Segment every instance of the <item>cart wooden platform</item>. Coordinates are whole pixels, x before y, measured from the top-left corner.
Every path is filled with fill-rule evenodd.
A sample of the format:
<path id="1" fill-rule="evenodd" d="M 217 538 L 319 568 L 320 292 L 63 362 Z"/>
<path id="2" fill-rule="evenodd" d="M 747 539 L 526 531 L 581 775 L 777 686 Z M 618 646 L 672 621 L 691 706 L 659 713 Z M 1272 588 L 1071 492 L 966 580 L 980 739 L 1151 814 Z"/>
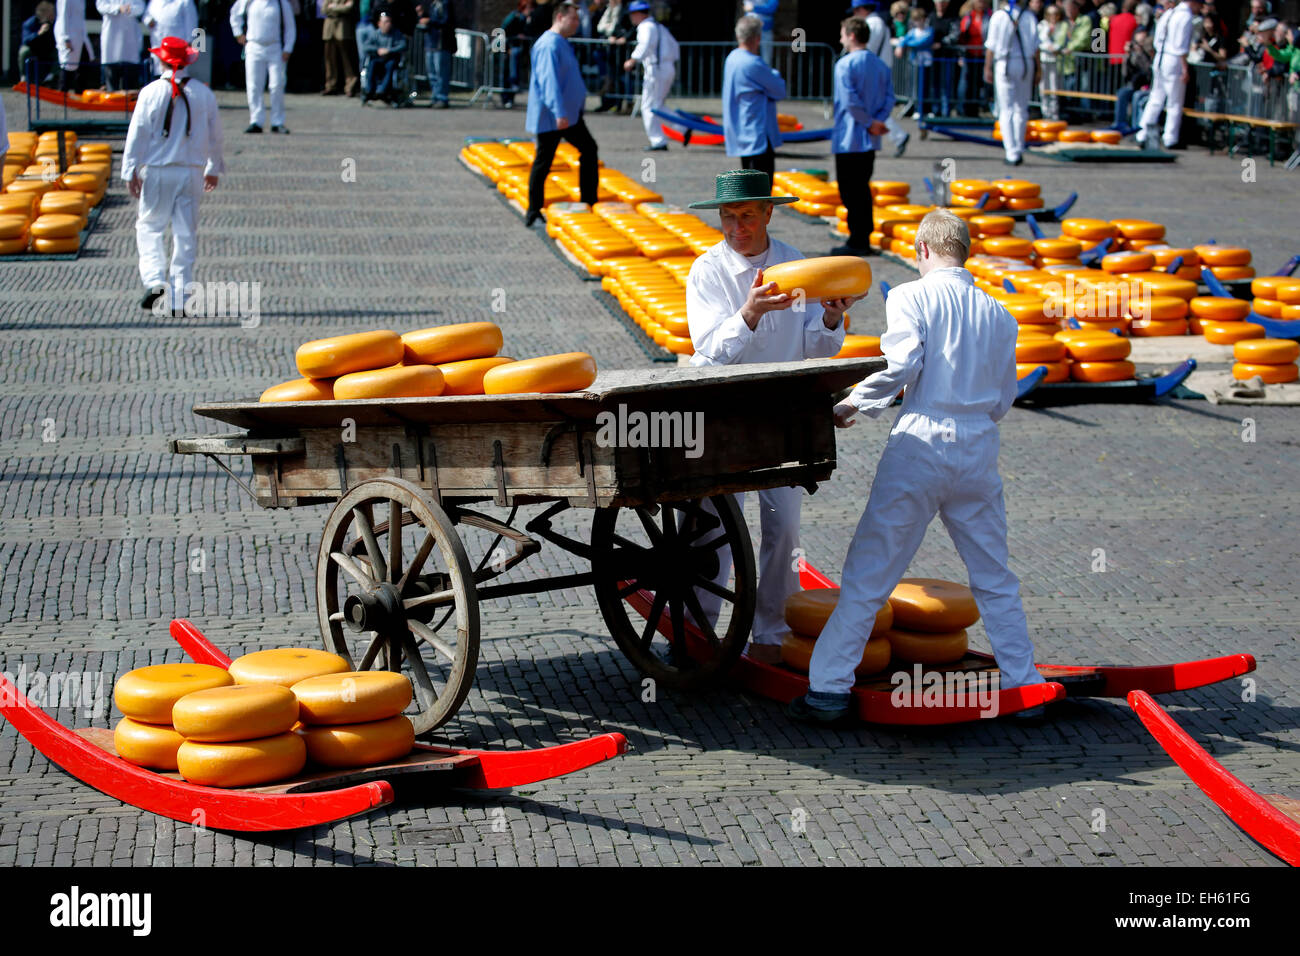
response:
<path id="1" fill-rule="evenodd" d="M 603 373 L 589 390 L 580 393 L 284 403 L 239 402 L 195 406 L 194 412 L 247 430 L 240 433 L 174 439 L 173 452 L 205 455 L 230 472 L 263 508 L 333 504 L 324 526 L 316 562 L 317 609 L 324 645 L 359 668 L 407 672 L 416 691 L 411 718 L 419 735 L 427 734 L 454 715 L 472 686 L 479 645 L 479 602 L 495 598 L 591 585 L 613 639 L 640 671 L 671 688 L 696 688 L 715 682 L 737 661 L 748 639 L 755 602 L 756 571 L 749 533 L 731 493 L 783 486 L 814 488 L 835 469 L 833 395 L 884 366 L 880 358 L 723 367 L 654 369 Z M 535 580 L 496 581 L 542 547 L 543 540 L 574 554 L 589 569 Z M 703 645 L 687 640 L 687 615 L 702 621 L 697 587 L 723 601 L 715 627 L 702 627 Z M 591 533 L 582 540 L 555 527 L 556 518 L 570 509 L 592 509 Z M 667 614 L 671 626 L 663 630 L 644 622 L 625 600 L 638 591 L 653 593 L 654 615 Z M 251 487 L 220 460 L 234 454 L 252 458 Z M 729 552 L 735 582 L 725 587 L 713 581 Z M 484 502 L 511 509 L 504 521 L 469 507 Z M 515 526 L 521 508 L 542 508 L 520 529 Z"/>

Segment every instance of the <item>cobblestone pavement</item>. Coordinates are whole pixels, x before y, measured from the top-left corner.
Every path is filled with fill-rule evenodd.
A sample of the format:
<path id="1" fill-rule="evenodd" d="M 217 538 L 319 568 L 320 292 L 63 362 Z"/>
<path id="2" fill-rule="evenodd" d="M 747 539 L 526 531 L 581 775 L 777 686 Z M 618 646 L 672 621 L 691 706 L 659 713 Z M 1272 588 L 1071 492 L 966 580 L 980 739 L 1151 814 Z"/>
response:
<path id="1" fill-rule="evenodd" d="M 3 670 L 100 673 L 105 699 L 118 673 L 181 656 L 165 632 L 169 618 L 186 615 L 232 655 L 270 645 L 317 644 L 312 563 L 326 508 L 263 512 L 207 462 L 167 454 L 168 437 L 221 429 L 190 414 L 193 403 L 248 397 L 292 374 L 292 350 L 300 341 L 338 332 L 495 318 L 516 353 L 589 350 L 604 368 L 646 366 L 646 354 L 585 284 L 454 158 L 464 134 L 521 135 L 523 110 L 393 111 L 310 97 L 289 97 L 290 136 L 244 137 L 240 94 L 221 93 L 230 171 L 202 207 L 199 278 L 261 282 L 261 326 L 244 329 L 231 319 L 156 319 L 139 311 L 131 206 L 118 187 L 79 261 L 0 265 L 0 570 Z M 475 746 L 540 745 L 618 729 L 633 745 L 628 756 L 561 779 L 504 793 L 405 792 L 397 805 L 331 827 L 253 838 L 193 829 L 128 807 L 59 772 L 6 725 L 0 732 L 0 864 L 321 865 L 672 863 L 1281 865 L 1222 815 L 1167 758 L 1121 701 L 1066 702 L 1043 728 L 996 721 L 928 730 L 809 731 L 788 723 L 775 703 L 732 689 L 641 702 L 639 676 L 614 648 L 587 589 L 486 604 L 476 687 L 445 739 Z M 1300 794 L 1295 592 L 1299 426 L 1292 408 L 1226 408 L 1182 400 L 1158 407 L 1096 406 L 1010 413 L 1002 428 L 1011 550 L 1041 659 L 1065 663 L 1153 663 L 1248 650 L 1259 657 L 1254 701 L 1237 681 L 1163 698 L 1182 725 L 1257 791 Z M 1295 184 L 1265 165 L 1246 183 L 1240 161 L 1189 151 L 1172 167 L 1066 165 L 1031 156 L 1021 174 L 1041 182 L 1050 203 L 1078 189 L 1080 215 L 1149 215 L 1186 244 L 1209 237 L 1251 245 L 1264 272 L 1297 251 L 1276 232 L 1278 202 Z M 804 543 L 811 560 L 836 577 L 888 427 L 882 421 L 841 433 L 839 471 L 805 504 Z M 914 137 L 904 160 L 881 159 L 876 175 L 918 183 L 947 157 L 964 177 L 1002 174 L 997 151 Z M 711 195 L 713 174 L 731 165 L 716 148 L 655 155 L 658 186 L 675 203 Z M 607 163 L 635 174 L 644 158 L 639 122 L 597 115 L 589 120 Z M 965 579 L 954 549 L 936 524 L 913 565 L 914 574 Z M 779 211 L 773 232 L 813 254 L 829 247 L 824 227 Z M 574 558 L 550 548 L 525 566 L 529 576 L 580 570 Z M 855 312 L 856 332 L 884 328 L 876 297 Z M 793 150 L 790 163 L 829 165 L 822 144 Z M 877 260 L 878 278 L 906 281 L 904 268 Z M 809 125 L 823 125 L 818 106 L 793 107 Z M 66 705 L 52 710 L 68 725 L 87 721 Z M 489 312 L 495 289 L 505 289 L 506 312 Z M 1095 548 L 1105 549 L 1107 572 L 1092 572 Z M 206 552 L 205 572 L 190 570 L 194 548 Z M 5 94 L 11 121 L 22 115 L 20 100 Z M 1254 420 L 1255 442 L 1243 442 L 1243 419 Z"/>

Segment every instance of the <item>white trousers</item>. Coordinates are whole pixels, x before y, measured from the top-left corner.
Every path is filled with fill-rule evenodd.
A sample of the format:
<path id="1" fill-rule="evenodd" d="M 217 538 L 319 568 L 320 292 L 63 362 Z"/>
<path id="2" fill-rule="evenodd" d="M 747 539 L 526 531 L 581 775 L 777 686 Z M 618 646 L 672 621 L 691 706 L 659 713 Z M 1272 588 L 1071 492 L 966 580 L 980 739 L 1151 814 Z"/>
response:
<path id="1" fill-rule="evenodd" d="M 675 77 L 675 67 L 663 69 L 648 67 L 644 71 L 641 101 L 641 113 L 645 131 L 651 146 L 657 146 L 667 143 L 667 138 L 662 129 L 662 118 L 654 114 L 654 110 L 662 108 Z"/>
<path id="2" fill-rule="evenodd" d="M 1059 89 L 1060 77 L 1057 60 L 1043 60 L 1041 64 L 1040 99 L 1044 119 L 1059 119 L 1059 101 L 1057 96 L 1053 94 L 1048 94 L 1042 91 Z"/>
<path id="3" fill-rule="evenodd" d="M 755 615 L 751 634 L 753 643 L 779 645 L 789 630 L 783 617 L 786 598 L 800 589 L 798 572 L 800 515 L 803 492 L 801 488 L 781 487 L 758 491 L 761 541 L 759 555 Z M 697 589 L 696 593 L 702 609 L 712 623 L 716 622 L 722 603 L 721 598 L 703 589 Z M 732 562 L 730 547 L 724 545 L 718 549 L 719 570 L 714 583 L 727 588 Z M 733 495 L 743 514 L 745 493 Z M 710 514 L 717 513 L 706 499 L 702 504 Z M 712 540 L 717 534 L 703 536 L 702 541 Z"/>
<path id="4" fill-rule="evenodd" d="M 140 167 L 141 191 L 138 206 L 136 233 L 140 275 L 146 289 L 168 284 L 171 294 L 171 308 L 183 308 L 186 285 L 192 282 L 197 244 L 197 220 L 203 180 L 203 169 L 197 166 L 166 165 Z M 170 224 L 173 240 L 169 266 L 165 242 L 165 231 Z"/>
<path id="5" fill-rule="evenodd" d="M 891 436 L 878 466 L 868 501 L 845 560 L 839 602 L 815 644 L 810 667 L 810 688 L 821 693 L 847 693 L 855 683 L 854 668 L 859 664 L 877 614 L 907 570 L 937 512 L 967 569 L 970 583 L 1001 672 L 1002 689 L 1043 682 L 1033 664 L 1033 650 L 1015 576 L 1009 569 L 1002 484 L 997 469 L 999 442 L 997 426 L 989 420 L 957 420 L 954 429 L 944 437 L 939 421 L 912 415 L 915 427 Z"/>
<path id="6" fill-rule="evenodd" d="M 1020 159 L 1024 151 L 1028 114 L 1028 106 L 1032 91 L 1033 73 L 1032 64 L 1026 67 L 1017 62 L 1017 69 L 1024 69 L 1025 76 L 1008 75 L 1006 61 L 999 61 L 995 68 L 995 93 L 997 100 L 999 124 L 1006 158 L 1013 161 Z"/>
<path id="7" fill-rule="evenodd" d="M 250 123 L 265 127 L 265 107 L 263 101 L 269 78 L 271 106 L 271 126 L 283 126 L 285 121 L 286 64 L 283 59 L 280 44 L 262 45 L 249 40 L 245 45 L 245 66 L 247 95 L 250 114 Z"/>
<path id="8" fill-rule="evenodd" d="M 1166 148 L 1176 145 L 1179 138 L 1186 85 L 1183 79 L 1179 62 L 1177 72 L 1172 75 L 1162 72 L 1153 73 L 1150 95 L 1141 119 L 1139 138 L 1145 143 L 1156 134 L 1161 110 L 1165 112 L 1163 143 Z"/>

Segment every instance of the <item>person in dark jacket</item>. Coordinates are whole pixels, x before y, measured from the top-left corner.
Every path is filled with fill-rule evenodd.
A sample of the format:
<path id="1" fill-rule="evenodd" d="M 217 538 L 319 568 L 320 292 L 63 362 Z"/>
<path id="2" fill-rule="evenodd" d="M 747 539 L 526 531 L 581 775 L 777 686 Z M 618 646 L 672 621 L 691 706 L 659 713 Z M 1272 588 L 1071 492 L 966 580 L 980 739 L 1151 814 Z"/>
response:
<path id="1" fill-rule="evenodd" d="M 926 96 L 933 113 L 940 116 L 950 116 L 952 101 L 955 96 L 955 69 L 958 52 L 957 46 L 961 19 L 954 15 L 949 0 L 935 0 L 935 8 L 930 20 L 930 25 L 934 32 L 934 61 L 930 71 Z"/>
<path id="2" fill-rule="evenodd" d="M 27 80 L 25 65 L 29 58 L 39 63 L 44 75 L 37 77 L 43 83 L 53 82 L 56 78 L 53 65 L 57 63 L 57 55 L 54 38 L 55 4 L 49 0 L 42 0 L 36 6 L 34 14 L 21 24 L 21 46 L 19 59 L 21 79 Z"/>
<path id="3" fill-rule="evenodd" d="M 542 11 L 533 0 L 519 0 L 517 9 L 508 14 L 501 26 L 507 42 L 507 70 L 501 99 L 502 107 L 512 109 L 514 105 L 514 99 L 520 84 L 520 60 L 530 52 L 532 44 L 549 28 L 549 9 Z"/>
<path id="4" fill-rule="evenodd" d="M 386 11 L 380 13 L 376 30 L 367 32 L 363 39 L 362 53 L 368 60 L 367 88 L 363 99 L 383 99 L 395 108 L 403 104 L 395 88 L 396 72 L 402 54 L 407 48 L 406 38 L 394 25 L 391 15 Z"/>
<path id="5" fill-rule="evenodd" d="M 435 109 L 448 109 L 453 55 L 456 49 L 456 14 L 453 0 L 424 0 L 417 7 L 417 26 L 426 32 L 425 45 L 426 66 L 431 89 L 430 104 Z"/>

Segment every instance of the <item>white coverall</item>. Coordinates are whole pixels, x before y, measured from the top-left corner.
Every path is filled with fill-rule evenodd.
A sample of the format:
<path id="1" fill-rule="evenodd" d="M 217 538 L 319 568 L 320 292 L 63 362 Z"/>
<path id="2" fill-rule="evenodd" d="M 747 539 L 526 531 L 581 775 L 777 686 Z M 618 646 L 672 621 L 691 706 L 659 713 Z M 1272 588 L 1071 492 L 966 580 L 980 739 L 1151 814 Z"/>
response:
<path id="1" fill-rule="evenodd" d="M 140 19 L 145 10 L 144 0 L 96 0 L 96 7 L 102 18 L 100 59 L 102 64 L 130 63 L 135 64 L 140 63 L 142 33 Z M 128 8 L 124 14 L 118 11 L 123 7 Z"/>
<path id="2" fill-rule="evenodd" d="M 245 53 L 246 84 L 251 123 L 265 128 L 265 108 L 263 100 L 269 77 L 272 126 L 283 126 L 285 122 L 286 63 L 281 53 L 291 54 L 296 40 L 296 30 L 293 11 L 288 0 L 236 0 L 231 11 L 230 22 L 235 36 L 246 36 Z"/>
<path id="3" fill-rule="evenodd" d="M 900 388 L 906 387 L 904 402 L 876 471 L 869 499 L 847 554 L 838 604 L 813 648 L 809 684 L 815 693 L 848 693 L 878 612 L 907 569 L 934 515 L 938 512 L 962 559 L 1000 669 L 1002 689 L 1039 682 L 1016 577 L 1009 569 L 1002 484 L 997 468 L 999 441 L 997 424 L 1016 397 L 1015 346 L 1017 324 L 1004 307 L 974 286 L 971 274 L 963 268 L 937 268 L 919 280 L 893 288 L 886 302 L 887 328 L 881 344 L 888 366 L 859 384 L 846 401 L 873 418 L 891 404 Z"/>
<path id="4" fill-rule="evenodd" d="M 144 15 L 144 24 L 150 31 L 150 48 L 160 47 L 163 38 L 170 35 L 193 45 L 197 42 L 195 32 L 198 28 L 198 15 L 194 0 L 149 0 Z M 156 57 L 152 57 L 153 71 L 156 76 L 160 76 L 165 68 Z"/>
<path id="5" fill-rule="evenodd" d="M 56 0 L 56 16 L 54 26 L 55 41 L 60 65 L 64 70 L 73 70 L 77 68 L 85 54 L 88 59 L 94 59 L 94 52 L 88 38 L 85 20 L 85 7 L 84 0 Z"/>
<path id="6" fill-rule="evenodd" d="M 651 147 L 666 144 L 667 138 L 662 129 L 662 119 L 653 112 L 662 107 L 675 78 L 676 61 L 667 59 L 665 53 L 667 28 L 650 17 L 645 17 L 637 27 L 637 43 L 629 57 L 640 63 L 644 71 L 641 104 L 643 124 Z"/>
<path id="7" fill-rule="evenodd" d="M 220 176 L 224 170 L 222 133 L 216 98 L 207 86 L 192 78 L 183 88 L 184 96 L 173 97 L 167 71 L 164 77 L 151 82 L 141 91 L 131 119 L 123 156 L 121 177 L 129 182 L 137 172 L 141 181 L 136 230 L 140 275 L 146 289 L 169 284 L 172 309 L 183 308 L 186 286 L 192 282 L 197 240 L 197 217 L 204 175 Z M 170 223 L 174 237 L 169 269 L 164 233 Z M 173 104 L 170 133 L 163 135 L 168 102 Z M 186 129 L 186 99 L 189 106 L 189 133 Z M 178 72 L 177 83 L 184 77 Z"/>
<path id="8" fill-rule="evenodd" d="M 1006 159 L 1013 162 L 1021 158 L 1025 148 L 1028 109 L 1035 73 L 1035 58 L 1038 48 L 1038 25 L 1034 14 L 1030 10 L 998 9 L 989 18 L 985 47 L 994 58 L 994 77 L 999 121 Z"/>
<path id="9" fill-rule="evenodd" d="M 1155 135 L 1162 108 L 1166 115 L 1162 142 L 1167 149 L 1175 146 L 1179 138 L 1186 86 L 1183 75 L 1186 57 L 1190 50 L 1195 15 L 1186 1 L 1160 17 L 1156 24 L 1154 41 L 1156 53 L 1152 68 L 1151 92 L 1140 122 L 1141 128 L 1136 137 L 1138 143 L 1143 146 Z"/>
<path id="10" fill-rule="evenodd" d="M 834 331 L 825 327 L 822 308 L 818 300 L 806 300 L 802 313 L 792 308 L 766 313 L 752 331 L 739 314 L 747 299 L 758 268 L 805 257 L 798 250 L 769 236 L 768 252 L 751 259 L 733 251 L 724 239 L 694 261 L 686 284 L 689 331 L 695 350 L 691 365 L 725 365 L 745 363 L 784 362 L 833 356 L 842 348 L 845 333 L 842 321 Z M 784 608 L 786 599 L 799 589 L 797 558 L 802 488 L 782 487 L 758 491 L 761 523 L 758 592 L 752 635 L 755 644 L 779 644 L 785 635 Z M 715 622 L 722 600 L 708 591 L 696 589 L 702 610 Z M 731 568 L 730 549 L 719 548 L 720 568 L 716 581 L 725 588 Z M 735 495 L 738 507 L 743 508 L 744 494 Z"/>
<path id="11" fill-rule="evenodd" d="M 873 11 L 867 19 L 870 34 L 866 49 L 877 56 L 889 70 L 892 80 L 894 57 L 892 40 L 894 32 L 879 13 Z M 891 114 L 885 121 L 887 130 L 886 137 L 896 148 L 902 144 L 908 134 L 898 119 Z"/>

